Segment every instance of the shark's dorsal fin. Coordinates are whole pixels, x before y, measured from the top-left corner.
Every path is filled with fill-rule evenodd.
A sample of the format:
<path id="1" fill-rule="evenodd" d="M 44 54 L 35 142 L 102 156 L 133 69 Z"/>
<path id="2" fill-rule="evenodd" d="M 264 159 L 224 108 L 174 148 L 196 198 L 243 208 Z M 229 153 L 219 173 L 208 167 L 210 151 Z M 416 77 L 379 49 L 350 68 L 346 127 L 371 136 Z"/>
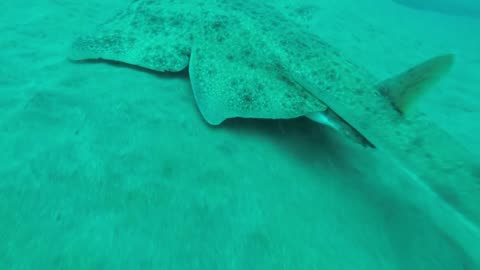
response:
<path id="1" fill-rule="evenodd" d="M 445 55 L 437 56 L 411 68 L 404 72 L 386 80 L 380 83 L 378 86 L 379 91 L 391 101 L 393 105 L 400 113 L 405 114 L 420 96 L 451 69 L 454 61 L 454 54 L 447 54 Z"/>

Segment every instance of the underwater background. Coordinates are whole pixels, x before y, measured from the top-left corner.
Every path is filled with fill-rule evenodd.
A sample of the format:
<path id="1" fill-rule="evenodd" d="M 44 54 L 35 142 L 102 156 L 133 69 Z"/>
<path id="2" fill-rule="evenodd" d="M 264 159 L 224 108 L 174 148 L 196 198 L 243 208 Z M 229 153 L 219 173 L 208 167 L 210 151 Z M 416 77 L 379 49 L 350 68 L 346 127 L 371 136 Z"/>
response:
<path id="1" fill-rule="evenodd" d="M 131 1 L 18 0 L 0 2 L 0 215 L 0 269 L 476 269 L 460 247 L 454 244 L 417 208 L 401 185 L 409 176 L 385 157 L 351 143 L 335 132 L 305 119 L 278 120 L 232 119 L 215 128 L 206 124 L 197 110 L 187 73 L 163 74 L 103 63 L 81 64 L 69 62 L 66 57 L 74 37 L 89 31 Z M 456 54 L 456 63 L 451 73 L 419 102 L 418 108 L 479 157 L 480 142 L 480 3 L 472 0 L 454 1 L 388 0 L 266 1 L 308 8 L 313 16 L 309 29 L 382 80 L 435 55 L 452 52 Z"/>

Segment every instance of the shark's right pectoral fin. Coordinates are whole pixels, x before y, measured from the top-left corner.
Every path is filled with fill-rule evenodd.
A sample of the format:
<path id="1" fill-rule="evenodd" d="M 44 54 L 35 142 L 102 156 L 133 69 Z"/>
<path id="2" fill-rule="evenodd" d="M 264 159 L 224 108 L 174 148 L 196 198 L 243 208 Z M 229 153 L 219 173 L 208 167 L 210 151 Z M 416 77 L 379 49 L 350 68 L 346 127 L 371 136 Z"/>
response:
<path id="1" fill-rule="evenodd" d="M 378 86 L 379 91 L 389 99 L 396 110 L 403 114 L 407 113 L 416 100 L 430 88 L 435 83 L 446 74 L 448 73 L 452 66 L 454 61 L 454 54 L 447 54 L 445 55 L 437 56 L 413 67 L 406 71 L 398 75 L 381 82 Z"/>

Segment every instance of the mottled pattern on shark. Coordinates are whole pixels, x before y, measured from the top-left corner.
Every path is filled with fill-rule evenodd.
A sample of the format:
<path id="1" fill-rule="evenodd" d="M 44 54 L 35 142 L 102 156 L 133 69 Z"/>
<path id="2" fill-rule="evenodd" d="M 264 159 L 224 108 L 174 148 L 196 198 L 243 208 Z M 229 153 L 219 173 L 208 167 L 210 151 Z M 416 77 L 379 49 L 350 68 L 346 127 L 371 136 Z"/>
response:
<path id="1" fill-rule="evenodd" d="M 228 118 L 237 117 L 268 118 L 291 118 L 326 109 L 325 105 L 309 91 L 289 78 L 276 54 L 277 49 L 294 53 L 303 49 L 304 44 L 288 37 L 303 31 L 299 23 L 285 24 L 288 14 L 277 14 L 272 7 L 264 5 L 254 5 L 247 1 L 182 1 L 178 0 L 162 1 L 133 1 L 129 7 L 99 27 L 93 35 L 82 37 L 74 42 L 71 59 L 99 58 L 124 62 L 158 71 L 177 72 L 189 66 L 190 76 L 195 97 L 201 113 L 209 124 L 218 124 Z"/>
<path id="2" fill-rule="evenodd" d="M 315 119 L 317 114 L 334 115 L 330 120 L 341 122 L 343 126 L 364 137 L 375 146 L 388 154 L 410 172 L 412 177 L 424 184 L 452 207 L 459 216 L 451 219 L 460 220 L 455 224 L 465 223 L 464 228 L 450 233 L 469 253 L 474 260 L 480 264 L 480 256 L 474 252 L 479 245 L 469 240 L 480 239 L 478 228 L 480 224 L 480 167 L 472 158 L 471 154 L 445 132 L 421 115 L 410 110 L 411 105 L 429 86 L 447 72 L 453 62 L 453 55 L 445 55 L 432 59 L 380 84 L 374 76 L 348 59 L 318 37 L 305 30 L 301 12 L 285 12 L 263 3 L 241 0 L 138 0 L 132 2 L 129 7 L 98 27 L 93 34 L 81 37 L 74 42 L 70 58 L 74 60 L 99 59 L 118 61 L 158 71 L 177 72 L 188 67 L 193 91 L 200 112 L 208 123 L 216 125 L 229 118 L 237 117 L 258 118 L 290 118 L 305 116 Z M 430 217 L 438 223 L 443 221 L 432 213 Z M 424 208 L 432 206 L 425 202 Z"/>

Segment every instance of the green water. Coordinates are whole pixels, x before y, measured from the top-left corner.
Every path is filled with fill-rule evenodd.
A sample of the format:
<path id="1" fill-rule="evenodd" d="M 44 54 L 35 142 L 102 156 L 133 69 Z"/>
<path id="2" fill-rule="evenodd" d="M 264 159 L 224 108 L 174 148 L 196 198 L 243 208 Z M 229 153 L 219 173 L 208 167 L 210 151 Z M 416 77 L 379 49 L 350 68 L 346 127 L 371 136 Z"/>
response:
<path id="1" fill-rule="evenodd" d="M 196 106 L 187 72 L 164 74 L 130 66 L 104 63 L 72 63 L 66 59 L 72 41 L 128 5 L 130 1 L 21 0 L 0 2 L 0 223 L 0 269 L 371 269 L 477 269 L 467 250 L 448 237 L 449 228 L 432 221 L 410 195 L 416 193 L 401 184 L 410 181 L 408 175 L 379 153 L 354 144 L 328 128 L 302 118 L 287 120 L 233 119 L 213 128 L 204 121 Z M 434 55 L 451 51 L 457 55 L 457 61 L 450 75 L 423 98 L 418 107 L 477 156 L 480 148 L 479 119 L 480 21 L 473 16 L 451 12 L 439 12 L 437 4 L 419 10 L 386 0 L 362 1 L 342 0 L 338 1 L 286 1 L 294 7 L 308 7 L 310 30 L 380 78 L 385 78 Z M 281 2 L 267 1 L 276 6 Z"/>

